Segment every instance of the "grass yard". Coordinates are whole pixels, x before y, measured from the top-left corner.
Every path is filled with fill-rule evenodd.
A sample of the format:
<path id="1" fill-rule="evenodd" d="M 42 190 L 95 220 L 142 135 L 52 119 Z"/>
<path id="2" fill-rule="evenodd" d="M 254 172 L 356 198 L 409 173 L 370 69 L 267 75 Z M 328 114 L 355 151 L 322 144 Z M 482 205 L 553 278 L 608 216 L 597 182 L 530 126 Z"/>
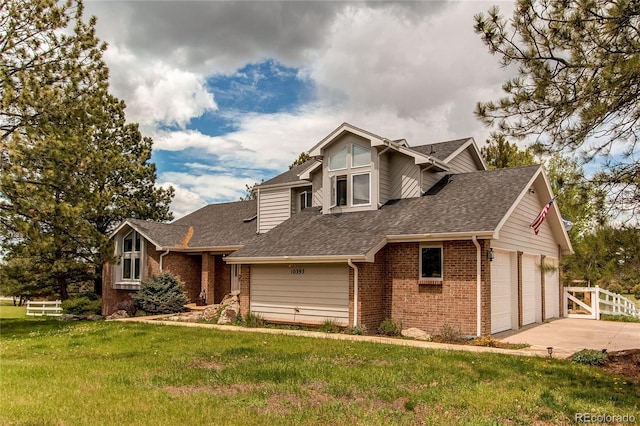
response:
<path id="1" fill-rule="evenodd" d="M 12 301 L 6 300 L 0 300 L 0 319 L 5 318 L 26 318 L 26 306 L 17 307 L 19 306 L 13 306 Z"/>
<path id="2" fill-rule="evenodd" d="M 439 351 L 388 345 L 249 333 L 236 333 L 216 330 L 115 322 L 75 322 L 6 318 L 1 320 L 0 355 L 0 425 L 162 425 L 185 424 L 273 425 L 328 424 L 336 425 L 371 424 L 559 424 L 573 422 L 575 413 L 640 416 L 639 386 L 595 368 L 559 360 L 448 351 Z"/>

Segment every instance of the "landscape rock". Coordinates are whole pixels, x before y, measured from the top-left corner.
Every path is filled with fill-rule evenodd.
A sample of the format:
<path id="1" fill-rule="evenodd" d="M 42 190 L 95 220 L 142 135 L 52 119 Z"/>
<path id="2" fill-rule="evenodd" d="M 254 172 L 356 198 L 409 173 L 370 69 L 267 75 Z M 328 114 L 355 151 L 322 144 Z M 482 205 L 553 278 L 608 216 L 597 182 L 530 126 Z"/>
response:
<path id="1" fill-rule="evenodd" d="M 239 296 L 236 294 L 231 293 L 225 297 L 221 303 L 219 308 L 221 312 L 220 316 L 217 323 L 220 324 L 230 324 L 236 322 L 238 315 L 240 311 Z"/>
<path id="2" fill-rule="evenodd" d="M 401 331 L 401 335 L 405 337 L 413 338 L 417 340 L 430 341 L 431 339 L 431 335 L 420 329 L 416 328 L 408 328 L 410 329 L 405 329 Z"/>
<path id="3" fill-rule="evenodd" d="M 210 306 L 209 306 L 204 310 L 202 314 L 202 318 L 206 321 L 211 322 L 215 320 L 217 316 L 218 306 L 220 305 L 212 305 Z"/>
<path id="4" fill-rule="evenodd" d="M 112 320 L 116 319 L 129 318 L 129 316 L 126 310 L 118 310 L 111 315 L 107 317 L 107 319 Z"/>

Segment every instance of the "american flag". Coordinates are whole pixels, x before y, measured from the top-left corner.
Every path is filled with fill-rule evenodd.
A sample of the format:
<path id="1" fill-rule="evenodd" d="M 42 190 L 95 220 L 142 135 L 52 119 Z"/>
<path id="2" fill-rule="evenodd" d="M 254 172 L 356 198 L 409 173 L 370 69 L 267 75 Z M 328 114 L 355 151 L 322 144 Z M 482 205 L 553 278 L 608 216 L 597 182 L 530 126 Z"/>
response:
<path id="1" fill-rule="evenodd" d="M 535 235 L 538 235 L 539 231 L 546 216 L 554 201 L 556 197 L 554 196 L 543 208 L 541 211 L 531 224 L 530 226 L 533 228 Z"/>

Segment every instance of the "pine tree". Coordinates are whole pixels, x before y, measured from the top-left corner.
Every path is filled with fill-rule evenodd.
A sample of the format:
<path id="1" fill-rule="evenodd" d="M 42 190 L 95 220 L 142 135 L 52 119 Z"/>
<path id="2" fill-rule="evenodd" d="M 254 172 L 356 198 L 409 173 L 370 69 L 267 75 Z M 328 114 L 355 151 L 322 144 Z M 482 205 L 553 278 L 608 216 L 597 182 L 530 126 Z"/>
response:
<path id="1" fill-rule="evenodd" d="M 486 14 L 477 14 L 475 29 L 489 49 L 490 53 L 499 55 L 503 66 L 512 66 L 518 74 L 503 84 L 504 97 L 497 101 L 479 102 L 475 114 L 487 124 L 496 126 L 509 137 L 534 137 L 539 146 L 551 152 L 572 153 L 586 162 L 598 158 L 607 166 L 599 178 L 600 182 L 615 198 L 614 208 L 633 214 L 640 208 L 640 164 L 639 159 L 640 115 L 640 4 L 637 0 L 518 0 L 512 19 L 506 20 L 495 6 Z"/>
<path id="2" fill-rule="evenodd" d="M 175 313 L 184 311 L 184 305 L 188 303 L 188 298 L 184 292 L 183 287 L 176 277 L 167 272 L 154 276 L 150 281 L 141 283 L 140 289 L 133 297 L 136 306 L 148 314 L 160 314 Z"/>
<path id="3" fill-rule="evenodd" d="M 6 260 L 30 259 L 24 274 L 39 277 L 40 284 L 45 287 L 52 283 L 58 295 L 65 300 L 71 285 L 93 281 L 98 293 L 102 263 L 114 260 L 107 234 L 125 217 L 170 220 L 169 203 L 174 191 L 157 188 L 155 166 L 150 163 L 152 141 L 141 136 L 137 125 L 125 123 L 124 104 L 108 92 L 108 70 L 101 58 L 106 46 L 95 37 L 95 17 L 84 23 L 82 0 L 70 0 L 60 5 L 52 0 L 5 1 L 0 8 L 0 20 L 4 34 L 0 46 L 0 210 L 0 241 Z"/>

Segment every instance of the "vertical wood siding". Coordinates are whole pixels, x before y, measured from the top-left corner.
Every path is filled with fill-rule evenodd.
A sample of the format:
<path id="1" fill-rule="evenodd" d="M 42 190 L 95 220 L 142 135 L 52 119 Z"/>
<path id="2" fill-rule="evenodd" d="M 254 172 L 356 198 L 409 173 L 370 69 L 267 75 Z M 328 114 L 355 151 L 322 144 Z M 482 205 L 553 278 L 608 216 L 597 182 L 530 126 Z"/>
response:
<path id="1" fill-rule="evenodd" d="M 290 188 L 284 188 L 282 189 L 261 190 L 259 194 L 259 232 L 263 233 L 268 231 L 290 217 L 291 211 Z"/>

